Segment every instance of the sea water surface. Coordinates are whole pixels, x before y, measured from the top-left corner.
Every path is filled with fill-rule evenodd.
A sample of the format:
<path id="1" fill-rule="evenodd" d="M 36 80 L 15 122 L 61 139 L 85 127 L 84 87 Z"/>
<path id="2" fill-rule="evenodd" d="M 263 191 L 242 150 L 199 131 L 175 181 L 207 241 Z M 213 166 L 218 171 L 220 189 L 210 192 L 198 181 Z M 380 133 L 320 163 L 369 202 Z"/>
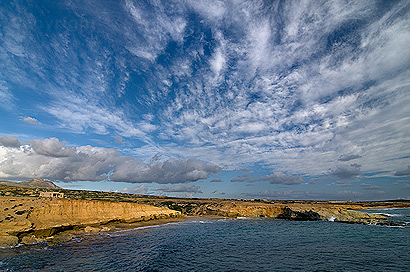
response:
<path id="1" fill-rule="evenodd" d="M 410 271 L 410 228 L 340 223 L 323 221 L 301 222 L 267 219 L 231 219 L 211 220 L 206 219 L 187 221 L 159 226 L 116 233 L 84 236 L 56 246 L 39 245 L 0 249 L 0 271 Z M 371 212 L 389 214 L 393 220 L 410 221 L 410 209 L 390 209 L 388 210 L 373 210 Z"/>

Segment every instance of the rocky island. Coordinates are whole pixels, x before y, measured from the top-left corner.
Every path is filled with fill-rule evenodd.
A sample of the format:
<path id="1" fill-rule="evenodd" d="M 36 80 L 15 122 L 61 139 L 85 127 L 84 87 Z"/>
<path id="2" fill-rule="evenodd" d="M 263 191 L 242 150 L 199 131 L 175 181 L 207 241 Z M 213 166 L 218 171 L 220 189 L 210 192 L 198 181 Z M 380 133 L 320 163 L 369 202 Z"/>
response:
<path id="1" fill-rule="evenodd" d="M 62 189 L 49 182 L 36 179 L 31 181 L 17 183 L 11 182 L 0 182 L 0 246 L 13 246 L 20 243 L 29 244 L 45 241 L 56 242 L 67 240 L 74 236 L 89 232 L 105 232 L 136 227 L 148 224 L 158 224 L 166 222 L 181 220 L 193 216 L 204 216 L 233 218 L 238 217 L 262 217 L 302 221 L 323 220 L 348 223 L 396 225 L 405 225 L 405 223 L 392 222 L 384 215 L 367 213 L 359 210 L 363 210 L 373 208 L 410 207 L 409 201 L 361 202 L 317 201 L 280 201 L 245 199 L 199 199 L 173 198 L 157 196 L 134 195 L 122 193 L 70 190 Z"/>

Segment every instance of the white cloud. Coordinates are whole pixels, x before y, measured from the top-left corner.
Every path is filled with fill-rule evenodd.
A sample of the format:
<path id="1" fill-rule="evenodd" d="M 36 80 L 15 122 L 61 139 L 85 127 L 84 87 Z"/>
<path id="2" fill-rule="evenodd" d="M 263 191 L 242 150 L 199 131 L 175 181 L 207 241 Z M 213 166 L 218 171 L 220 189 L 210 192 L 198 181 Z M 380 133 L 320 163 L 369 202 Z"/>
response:
<path id="1" fill-rule="evenodd" d="M 373 184 L 362 183 L 361 186 L 363 189 L 368 190 L 381 190 L 381 187 Z"/>
<path id="2" fill-rule="evenodd" d="M 410 51 L 406 49 L 410 43 L 410 19 L 407 15 L 409 4 L 403 1 L 381 8 L 373 1 L 352 1 L 334 2 L 300 1 L 280 3 L 252 2 L 199 1 L 151 3 L 149 7 L 136 1 L 127 0 L 122 8 L 113 13 L 108 6 L 70 1 L 68 8 L 90 16 L 92 24 L 84 24 L 84 28 L 97 34 L 91 37 L 77 28 L 81 40 L 73 40 L 68 32 L 55 33 L 43 44 L 34 41 L 35 19 L 23 6 L 1 13 L 5 23 L 4 46 L 0 52 L 2 73 L 9 81 L 0 83 L 0 98 L 8 103 L 15 100 L 6 84 L 12 83 L 52 98 L 47 104 L 38 107 L 56 119 L 62 129 L 77 133 L 111 134 L 138 139 L 147 144 L 131 152 L 149 158 L 159 152 L 168 156 L 196 157 L 232 169 L 259 162 L 282 173 L 296 173 L 296 177 L 330 174 L 340 177 L 355 177 L 362 173 L 383 172 L 383 176 L 396 176 L 408 166 L 409 126 Z M 149 178 L 135 171 L 147 171 L 164 165 L 151 166 L 130 162 L 122 166 L 125 173 L 136 173 L 135 181 Z M 172 176 L 171 180 L 205 177 L 210 171 L 188 171 Z M 191 23 L 188 14 L 193 10 L 200 18 L 199 26 Z M 337 165 L 352 160 L 361 164 L 361 168 Z M 164 51 L 170 44 L 178 49 L 174 56 Z M 166 64 L 151 63 L 161 56 L 170 59 Z M 136 104 L 130 105 L 117 99 L 126 95 Z M 72 46 L 73 42 L 84 44 L 83 50 Z M 125 174 L 117 173 L 118 180 L 130 178 Z M 79 61 L 77 49 L 87 57 Z M 55 52 L 51 62 L 45 52 Z M 139 115 L 149 108 L 148 118 Z M 47 70 L 53 71 L 48 78 L 43 72 Z M 106 38 L 102 42 L 95 38 L 100 35 Z M 164 182 L 166 177 L 159 175 L 159 181 Z M 136 73 L 138 80 L 129 81 Z M 17 18 L 29 18 L 27 23 Z M 188 37 L 196 40 L 190 44 Z"/>
<path id="3" fill-rule="evenodd" d="M 32 117 L 23 117 L 22 119 L 23 121 L 31 124 L 35 124 L 36 125 L 41 123 L 36 119 Z"/>
<path id="4" fill-rule="evenodd" d="M 410 164 L 409 166 L 408 164 L 407 169 L 403 169 L 403 170 L 396 171 L 394 175 L 397 176 L 410 176 Z"/>
<path id="5" fill-rule="evenodd" d="M 176 93 L 176 101 L 183 101 L 167 107 L 164 134 L 180 143 L 190 143 L 190 145 L 162 146 L 170 152 L 183 155 L 194 154 L 229 168 L 259 161 L 273 165 L 280 170 L 305 175 L 316 175 L 329 174 L 328 169 L 333 167 L 333 173 L 341 176 L 344 168 L 334 168 L 337 161 L 358 160 L 362 166 L 360 173 L 372 172 L 381 170 L 392 176 L 397 163 L 403 166 L 408 164 L 405 159 L 396 160 L 395 158 L 405 157 L 407 142 L 409 97 L 405 95 L 410 85 L 407 64 L 410 57 L 402 47 L 407 41 L 409 19 L 401 14 L 405 5 L 396 5 L 382 17 L 374 17 L 377 8 L 374 3 L 361 3 L 349 2 L 343 5 L 336 2 L 320 3 L 309 2 L 284 4 L 282 15 L 285 31 L 278 27 L 275 17 L 266 15 L 259 2 L 250 7 L 242 3 L 235 3 L 218 15 L 235 35 L 234 38 L 225 34 L 217 38 L 224 41 L 230 64 L 235 70 L 219 70 L 226 79 L 227 89 L 222 93 L 214 81 L 207 83 L 208 74 L 201 74 L 186 81 L 193 86 L 202 85 L 198 92 Z M 358 24 L 343 40 L 334 43 L 329 49 L 325 42 L 330 35 L 343 35 L 344 27 Z M 219 20 L 208 21 L 215 33 L 224 33 Z M 389 68 L 378 63 L 380 58 L 386 60 Z M 360 40 L 364 43 L 361 49 L 353 49 Z M 359 175 L 357 168 L 351 174 Z M 210 60 L 216 59 L 214 54 Z"/>
<path id="6" fill-rule="evenodd" d="M 0 107 L 4 108 L 5 109 L 11 109 L 14 103 L 14 97 L 10 90 L 9 90 L 5 81 L 4 80 L 0 80 Z"/>
<path id="7" fill-rule="evenodd" d="M 218 76 L 223 68 L 224 68 L 226 61 L 225 57 L 222 52 L 220 48 L 214 53 L 214 54 L 210 61 L 210 66 L 212 71 Z"/>
<path id="8" fill-rule="evenodd" d="M 165 184 L 168 183 L 181 183 L 192 182 L 208 178 L 211 174 L 219 172 L 221 168 L 217 166 L 207 164 L 195 159 L 189 159 L 185 160 L 177 158 L 169 159 L 164 162 L 145 164 L 138 163 L 134 160 L 125 160 L 116 166 L 115 170 L 109 180 L 116 181 L 139 183 L 152 183 L 152 182 Z"/>
<path id="9" fill-rule="evenodd" d="M 109 179 L 115 181 L 134 183 L 181 183 L 192 182 L 203 179 L 207 179 L 210 175 L 221 170 L 218 166 L 210 165 L 195 159 L 189 159 L 185 160 L 177 158 L 169 159 L 164 162 L 155 162 L 147 164 L 143 164 L 141 160 L 132 157 L 122 156 L 117 150 L 105 148 L 88 146 L 70 147 L 56 138 L 40 140 L 33 140 L 30 145 L 19 146 L 18 140 L 13 138 L 9 138 L 1 137 L 0 157 L 4 158 L 0 163 L 0 178 L 7 178 L 17 179 L 30 178 L 44 178 L 53 180 L 68 181 L 96 181 Z"/>
<path id="10" fill-rule="evenodd" d="M 173 40 L 180 42 L 183 38 L 186 25 L 185 19 L 174 12 L 170 13 L 168 11 L 174 8 L 182 9 L 182 6 L 176 3 L 166 3 L 170 7 L 165 7 L 155 3 L 150 7 L 139 4 L 141 3 L 134 4 L 134 1 L 127 0 L 125 3 L 125 10 L 129 12 L 135 24 L 129 24 L 129 32 L 123 32 L 131 42 L 126 47 L 129 51 L 139 57 L 145 58 L 151 61 L 155 61 L 156 57 L 164 50 L 169 41 L 169 37 Z"/>
<path id="11" fill-rule="evenodd" d="M 0 135 L 0 145 L 1 145 L 5 147 L 19 148 L 22 145 L 16 137 L 7 137 Z"/>
<path id="12" fill-rule="evenodd" d="M 356 164 L 353 164 L 349 165 L 338 165 L 335 169 L 331 169 L 330 171 L 330 175 L 332 175 L 338 178 L 343 179 L 348 179 L 360 176 L 362 174 L 361 169 L 360 171 L 361 166 Z"/>
<path id="13" fill-rule="evenodd" d="M 344 154 L 340 156 L 338 160 L 341 161 L 348 161 L 360 158 L 362 157 L 359 155 L 354 154 L 350 154 L 348 155 Z"/>
<path id="14" fill-rule="evenodd" d="M 222 182 L 222 179 L 218 178 L 216 179 L 209 180 L 211 181 L 209 182 L 216 183 Z"/>
<path id="15" fill-rule="evenodd" d="M 302 177 L 280 172 L 276 172 L 269 175 L 266 175 L 258 178 L 250 176 L 249 174 L 245 174 L 241 176 L 239 176 L 231 180 L 231 182 L 258 182 L 267 181 L 271 184 L 293 185 L 297 185 L 302 184 L 304 183 Z"/>
<path id="16" fill-rule="evenodd" d="M 151 190 L 154 190 L 152 191 L 170 192 L 176 192 L 181 193 L 179 192 L 194 193 L 202 193 L 201 189 L 200 191 L 200 186 L 196 186 L 191 184 L 189 185 L 181 185 L 163 186 L 157 187 Z"/>
<path id="17" fill-rule="evenodd" d="M 249 193 L 245 194 L 246 196 L 251 197 L 261 198 L 274 199 L 287 199 L 298 198 L 294 196 L 299 194 L 298 193 L 292 190 L 282 191 L 276 191 L 264 190 L 257 193 Z"/>
<path id="18" fill-rule="evenodd" d="M 112 109 L 108 106 L 101 105 L 97 105 L 91 102 L 84 97 L 72 96 L 71 97 L 65 96 L 64 99 L 60 99 L 56 101 L 51 105 L 42 107 L 42 109 L 60 120 L 62 127 L 76 133 L 85 133 L 91 130 L 92 132 L 103 135 L 107 134 L 112 130 L 116 131 L 120 136 L 127 137 L 136 137 L 148 143 L 152 141 L 146 135 L 150 132 L 155 131 L 157 127 L 145 120 L 135 123 L 129 121 L 124 112 L 120 109 Z"/>
<path id="19" fill-rule="evenodd" d="M 118 135 L 114 137 L 115 141 L 117 144 L 121 144 L 125 142 L 124 138 Z"/>
<path id="20" fill-rule="evenodd" d="M 148 188 L 143 184 L 140 185 L 135 187 L 127 188 L 129 187 L 123 188 L 122 192 L 132 194 L 137 194 L 146 195 L 148 191 Z"/>
<path id="21" fill-rule="evenodd" d="M 285 173 L 279 172 L 277 172 L 270 175 L 264 176 L 260 178 L 258 178 L 262 181 L 269 181 L 269 183 L 274 184 L 294 185 L 302 184 L 304 183 L 302 177 L 298 176 L 290 175 Z"/>

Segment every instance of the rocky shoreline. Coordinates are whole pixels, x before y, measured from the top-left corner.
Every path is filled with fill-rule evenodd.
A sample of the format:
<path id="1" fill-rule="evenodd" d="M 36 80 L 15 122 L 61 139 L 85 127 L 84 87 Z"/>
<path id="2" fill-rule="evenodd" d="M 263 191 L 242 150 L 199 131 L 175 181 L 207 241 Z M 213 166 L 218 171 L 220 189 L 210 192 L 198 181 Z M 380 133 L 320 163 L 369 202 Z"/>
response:
<path id="1" fill-rule="evenodd" d="M 286 203 L 268 203 L 220 200 L 209 201 L 186 199 L 173 199 L 174 203 L 165 202 L 174 209 L 144 204 L 125 202 L 113 202 L 97 200 L 83 200 L 28 197 L 9 197 L 1 196 L 0 201 L 0 247 L 14 246 L 18 244 L 31 244 L 46 241 L 50 243 L 56 243 L 66 241 L 73 237 L 87 233 L 95 233 L 115 231 L 184 220 L 187 216 L 229 218 L 244 217 L 262 217 L 300 221 L 312 221 L 323 220 L 346 223 L 406 226 L 406 223 L 395 222 L 391 221 L 384 215 L 368 213 L 356 210 L 366 207 L 352 204 L 346 205 L 327 203 L 312 203 L 306 202 Z M 191 208 L 176 212 L 177 207 L 188 207 L 188 202 Z"/>
<path id="2" fill-rule="evenodd" d="M 29 244 L 46 241 L 51 241 L 57 235 L 66 232 L 76 233 L 99 232 L 107 232 L 117 228 L 116 225 L 125 224 L 131 225 L 137 223 L 165 219 L 172 219 L 181 217 L 181 213 L 164 207 L 155 207 L 150 205 L 122 202 L 116 202 L 62 199 L 19 197 L 0 197 L 0 247 L 14 246 L 20 243 Z"/>
<path id="3" fill-rule="evenodd" d="M 245 199 L 201 199 L 173 198 L 158 196 L 133 195 L 121 193 L 74 190 L 66 190 L 56 186 L 51 182 L 36 179 L 19 183 L 5 181 L 0 182 L 0 247 L 7 247 L 19 244 L 30 244 L 42 242 L 55 243 L 66 241 L 76 236 L 89 233 L 109 232 L 179 221 L 194 217 L 209 218 L 265 217 L 285 220 L 310 221 L 322 220 L 347 223 L 399 226 L 405 226 L 409 224 L 391 221 L 384 215 L 367 213 L 359 210 L 396 207 L 401 208 L 410 207 L 410 201 L 360 202 L 323 201 L 280 201 Z"/>

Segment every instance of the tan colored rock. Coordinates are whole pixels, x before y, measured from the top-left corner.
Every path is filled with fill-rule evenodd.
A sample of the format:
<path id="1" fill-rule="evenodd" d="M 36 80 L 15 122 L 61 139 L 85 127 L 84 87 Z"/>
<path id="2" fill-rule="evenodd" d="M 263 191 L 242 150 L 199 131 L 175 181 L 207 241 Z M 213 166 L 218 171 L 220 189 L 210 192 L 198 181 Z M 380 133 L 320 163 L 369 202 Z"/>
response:
<path id="1" fill-rule="evenodd" d="M 19 241 L 17 237 L 15 236 L 4 234 L 0 234 L 0 247 L 6 247 L 15 246 L 17 245 Z"/>
<path id="2" fill-rule="evenodd" d="M 22 244 L 31 245 L 29 244 L 34 244 L 36 243 L 45 241 L 45 239 L 38 238 L 33 235 L 30 235 L 22 237 L 21 242 Z"/>
<path id="3" fill-rule="evenodd" d="M 103 227 L 99 230 L 102 232 L 107 232 L 111 231 L 111 228 L 107 227 Z"/>
<path id="4" fill-rule="evenodd" d="M 17 236 L 25 233 L 32 232 L 34 236 L 22 236 L 22 242 L 30 244 L 44 238 L 73 227 L 74 226 L 82 226 L 103 224 L 114 221 L 127 222 L 136 222 L 150 219 L 174 217 L 182 215 L 181 213 L 170 209 L 141 204 L 124 202 L 95 201 L 60 199 L 52 199 L 21 197 L 16 198 L 6 197 L 0 197 L 0 245 L 8 246 L 15 245 L 19 242 Z M 109 231 L 109 228 L 94 228 L 88 227 L 87 231 Z"/>
<path id="5" fill-rule="evenodd" d="M 38 229 L 71 225 L 87 225 L 103 223 L 116 220 L 129 221 L 138 220 L 145 217 L 159 216 L 176 216 L 180 214 L 179 212 L 173 211 L 167 208 L 162 208 L 140 204 L 124 202 L 91 201 L 81 200 L 55 199 L 50 200 L 46 199 L 41 206 L 33 210 L 28 217 L 28 220 L 34 223 L 35 229 Z"/>
<path id="6" fill-rule="evenodd" d="M 99 228 L 94 227 L 88 226 L 84 228 L 84 230 L 86 233 L 95 232 L 99 232 L 102 230 Z"/>
<path id="7" fill-rule="evenodd" d="M 32 229 L 32 224 L 33 223 L 26 219 L 21 219 L 20 221 L 16 221 L 0 223 L 0 234 L 3 233 L 9 234 L 10 235 L 14 235 L 22 232 L 26 232 Z"/>

